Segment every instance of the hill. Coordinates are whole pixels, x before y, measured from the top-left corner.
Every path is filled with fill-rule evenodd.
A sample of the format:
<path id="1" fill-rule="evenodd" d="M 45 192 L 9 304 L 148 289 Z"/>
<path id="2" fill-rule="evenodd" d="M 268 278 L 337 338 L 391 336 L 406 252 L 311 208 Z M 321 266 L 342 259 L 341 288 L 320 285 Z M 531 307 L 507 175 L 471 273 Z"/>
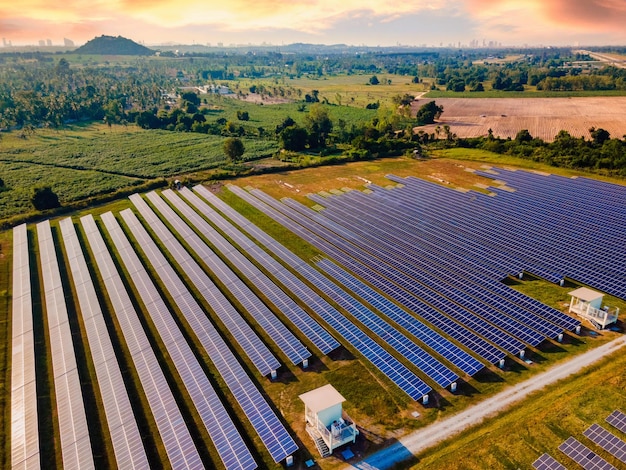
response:
<path id="1" fill-rule="evenodd" d="M 120 36 L 115 37 L 111 36 L 102 35 L 91 40 L 82 46 L 73 51 L 73 53 L 84 54 L 109 55 L 153 55 L 154 51 L 131 40 Z"/>

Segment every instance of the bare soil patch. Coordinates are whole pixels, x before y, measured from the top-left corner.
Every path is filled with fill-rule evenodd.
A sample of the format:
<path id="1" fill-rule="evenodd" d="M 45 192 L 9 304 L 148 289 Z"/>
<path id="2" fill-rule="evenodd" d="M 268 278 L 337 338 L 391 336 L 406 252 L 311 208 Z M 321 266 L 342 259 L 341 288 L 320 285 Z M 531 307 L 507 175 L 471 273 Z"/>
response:
<path id="1" fill-rule="evenodd" d="M 437 105 L 443 105 L 444 111 L 437 124 L 415 128 L 430 133 L 434 132 L 437 126 L 449 125 L 451 131 L 459 137 L 473 137 L 486 136 L 491 128 L 495 136 L 503 138 L 514 138 L 520 130 L 527 129 L 533 137 L 538 137 L 545 141 L 552 141 L 561 129 L 568 131 L 572 136 L 590 138 L 589 128 L 593 127 L 606 129 L 613 137 L 620 138 L 626 134 L 626 97 L 572 97 L 568 98 L 436 98 Z M 423 99 L 413 104 L 414 112 L 425 103 Z"/>

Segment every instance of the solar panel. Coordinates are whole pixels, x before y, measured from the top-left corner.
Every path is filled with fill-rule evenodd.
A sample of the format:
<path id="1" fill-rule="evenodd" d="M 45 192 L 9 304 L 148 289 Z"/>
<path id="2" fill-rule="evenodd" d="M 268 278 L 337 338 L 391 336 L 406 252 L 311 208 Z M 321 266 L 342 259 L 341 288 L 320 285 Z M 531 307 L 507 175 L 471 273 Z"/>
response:
<path id="1" fill-rule="evenodd" d="M 155 285 L 146 271 L 130 243 L 113 217 L 107 217 L 105 224 L 109 233 L 115 233 L 114 242 L 121 255 L 122 261 L 127 268 L 135 273 L 132 279 L 144 304 L 191 399 L 204 425 L 224 464 L 237 469 L 251 469 L 257 467 L 251 454 L 193 352 Z M 122 211 L 122 216 L 136 238 L 140 240 L 141 247 L 167 287 L 180 280 L 162 254 L 158 250 L 130 209 Z M 173 296 L 176 303 L 182 310 L 185 301 L 191 303 L 192 299 Z"/>
<path id="2" fill-rule="evenodd" d="M 32 302 L 32 291 L 30 281 L 30 272 L 27 224 L 22 224 L 13 228 L 12 310 L 11 317 L 12 328 L 11 351 L 11 464 L 13 468 L 27 467 L 34 469 L 39 468 L 40 463 L 39 458 L 38 413 L 37 405 Z"/>
<path id="3" fill-rule="evenodd" d="M 81 222 L 104 283 L 125 340 L 151 412 L 154 418 L 167 455 L 173 468 L 202 467 L 202 462 L 173 395 L 135 310 L 132 302 L 94 219 L 90 214 L 81 218 Z M 114 218 L 111 213 L 102 214 L 103 221 Z M 118 232 L 113 231 L 112 237 L 121 236 Z M 108 222 L 116 224 L 114 220 Z"/>
<path id="4" fill-rule="evenodd" d="M 63 464 L 65 468 L 94 468 L 94 464 L 89 437 L 87 422 L 69 322 L 56 252 L 49 220 L 37 223 L 37 236 L 38 240 L 46 310 L 52 362 L 53 378 Z"/>
<path id="5" fill-rule="evenodd" d="M 150 193 L 151 199 L 157 206 L 165 218 L 185 240 L 197 254 L 206 260 L 209 267 L 215 267 L 223 274 L 227 289 L 236 295 L 237 300 L 251 313 L 262 328 L 293 364 L 297 364 L 309 358 L 311 354 L 295 335 L 263 304 L 254 292 L 243 283 L 239 276 L 231 270 L 165 202 L 154 193 Z M 222 237 L 215 233 L 211 236 L 205 232 L 221 251 L 271 300 L 275 300 L 279 298 L 278 288 L 261 272 L 238 252 Z M 132 195 L 131 200 L 159 237 L 173 254 L 175 249 L 179 254 L 176 258 L 184 257 L 186 263 L 196 263 L 189 254 L 182 253 L 183 249 L 174 238 L 168 238 L 169 231 L 139 195 Z"/>
<path id="6" fill-rule="evenodd" d="M 626 414 L 618 410 L 614 410 L 606 419 L 607 422 L 614 427 L 624 433 L 626 433 Z"/>
<path id="7" fill-rule="evenodd" d="M 556 460 L 550 455 L 546 453 L 544 453 L 532 464 L 534 469 L 539 470 L 566 470 L 568 469 Z"/>
<path id="8" fill-rule="evenodd" d="M 220 290 L 213 282 L 199 265 L 182 246 L 168 232 L 163 232 L 163 239 L 172 254 L 176 262 L 189 278 L 208 304 L 213 310 L 236 340 L 261 375 L 265 376 L 278 369 L 281 365 L 278 360 Z M 155 227 L 162 229 L 162 224 Z M 189 240 L 193 242 L 193 237 Z"/>
<path id="9" fill-rule="evenodd" d="M 559 450 L 587 470 L 616 470 L 616 468 L 601 457 L 596 454 L 573 437 L 570 437 L 559 446 Z"/>
<path id="10" fill-rule="evenodd" d="M 275 462 L 280 462 L 293 453 L 298 447 L 249 376 L 237 360 L 228 346 L 207 318 L 199 305 L 191 295 L 179 277 L 165 259 L 131 210 L 122 211 L 122 216 L 137 240 L 140 240 L 142 248 L 157 270 L 167 289 L 207 352 L 263 443 Z M 239 452 L 234 444 L 236 443 L 231 437 L 228 444 L 234 448 L 233 457 L 239 457 Z M 229 434 L 235 433 L 234 428 Z M 216 419 L 217 424 L 222 420 Z"/>
<path id="11" fill-rule="evenodd" d="M 133 414 L 130 401 L 107 329 L 92 280 L 71 218 L 65 218 L 59 223 L 82 316 L 85 324 L 85 328 L 99 387 L 118 468 L 131 468 L 135 469 L 150 468 L 136 420 Z"/>
<path id="12" fill-rule="evenodd" d="M 431 391 L 430 387 L 347 318 L 328 303 L 315 292 L 292 275 L 283 279 L 289 289 L 296 285 L 300 287 L 300 298 L 318 313 L 324 321 L 356 349 L 402 390 L 415 400 L 419 399 Z M 310 280 L 320 273 L 296 256 L 275 240 L 271 240 L 267 234 L 263 234 L 259 237 L 256 233 L 259 229 L 251 224 L 246 225 L 246 229 L 255 231 L 254 238 L 262 238 L 269 243 L 264 245 L 300 274 Z"/>
<path id="13" fill-rule="evenodd" d="M 626 463 L 626 442 L 625 442 L 599 425 L 595 423 L 582 433 L 590 440 L 617 458 L 624 463 Z"/>
<path id="14" fill-rule="evenodd" d="M 225 254 L 229 252 L 229 258 L 233 258 L 240 270 L 247 273 L 248 278 L 258 285 L 263 288 L 264 293 L 322 353 L 326 354 L 339 346 L 338 342 L 307 313 L 270 279 L 238 252 L 219 234 L 195 211 L 171 190 L 167 190 L 162 193 L 190 222 Z M 274 274 L 284 268 L 279 264 L 270 257 L 257 245 L 220 216 L 188 189 L 184 188 L 180 191 L 192 204 L 241 247 L 242 251 L 248 254 Z M 163 202 L 158 199 L 155 193 L 150 193 L 148 196 L 160 211 Z M 188 239 L 184 231 L 179 232 Z"/>

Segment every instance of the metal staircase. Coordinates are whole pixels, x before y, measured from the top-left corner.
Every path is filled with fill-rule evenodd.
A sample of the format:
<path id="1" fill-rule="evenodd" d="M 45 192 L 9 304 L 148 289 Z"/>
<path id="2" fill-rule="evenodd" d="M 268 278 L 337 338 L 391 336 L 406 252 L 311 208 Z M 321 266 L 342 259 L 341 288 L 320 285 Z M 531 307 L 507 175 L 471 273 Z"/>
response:
<path id="1" fill-rule="evenodd" d="M 311 426 L 306 425 L 306 430 L 313 440 L 317 449 L 323 459 L 324 458 L 330 456 L 331 454 L 330 450 L 317 430 Z"/>

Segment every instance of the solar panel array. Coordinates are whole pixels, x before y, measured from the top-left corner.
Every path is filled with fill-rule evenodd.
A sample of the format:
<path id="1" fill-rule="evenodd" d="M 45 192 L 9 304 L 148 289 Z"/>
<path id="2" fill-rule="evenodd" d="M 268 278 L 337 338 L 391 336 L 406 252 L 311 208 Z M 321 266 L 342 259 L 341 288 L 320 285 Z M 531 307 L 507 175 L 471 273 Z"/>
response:
<path id="1" fill-rule="evenodd" d="M 312 355 L 301 342 L 276 316 L 258 297 L 200 238 L 156 193 L 150 193 L 149 198 L 157 207 L 164 217 L 186 241 L 198 255 L 207 260 L 207 264 L 221 273 L 220 279 L 225 282 L 226 286 L 247 309 L 272 340 L 290 360 L 294 364 L 299 364 Z M 204 232 L 215 246 L 247 277 L 271 300 L 277 300 L 282 292 L 261 272 L 238 252 L 224 239 L 216 233 L 210 233 Z M 165 234 L 167 229 L 139 195 L 132 195 L 131 199 L 139 211 L 156 232 Z M 290 311 L 282 311 L 288 315 Z"/>
<path id="2" fill-rule="evenodd" d="M 599 425 L 594 423 L 594 424 L 584 431 L 583 435 L 618 459 L 624 463 L 626 463 L 626 442 L 625 442 Z"/>
<path id="3" fill-rule="evenodd" d="M 339 346 L 338 342 L 325 330 L 285 292 L 241 253 L 234 248 L 232 244 L 223 237 L 194 210 L 171 190 L 167 190 L 162 193 L 182 215 L 195 227 L 225 256 L 229 259 L 250 282 L 259 287 L 267 298 L 309 339 L 313 342 L 324 355 Z M 239 232 L 228 231 L 228 226 L 222 224 L 219 228 L 226 229 L 225 233 L 239 244 L 253 251 L 258 246 Z M 167 220 L 173 215 L 171 210 L 157 194 L 153 192 L 148 194 L 148 197 Z M 177 230 L 188 242 L 193 233 L 192 229 L 185 223 L 181 221 L 180 228 L 177 224 Z M 188 196 L 194 197 L 190 190 L 186 189 Z"/>
<path id="4" fill-rule="evenodd" d="M 204 468 L 190 433 L 165 377 L 124 284 L 92 215 L 81 217 L 81 222 L 114 310 L 127 346 L 164 446 L 166 453 L 173 468 Z M 126 239 L 111 213 L 102 214 L 103 222 L 114 229 L 109 232 L 114 241 L 118 238 Z M 131 278 L 136 273 L 130 272 Z"/>
<path id="5" fill-rule="evenodd" d="M 373 364 L 394 383 L 412 398 L 416 400 L 421 398 L 433 389 L 428 385 L 347 318 L 311 289 L 305 286 L 294 276 L 285 279 L 286 285 L 290 290 L 294 282 L 299 285 L 302 300 L 317 312 L 324 321 Z M 321 274 L 288 250 L 278 242 L 249 223 L 244 228 L 282 260 L 311 282 L 315 283 L 315 279 Z M 202 187 L 196 188 L 204 195 Z"/>
<path id="6" fill-rule="evenodd" d="M 559 450 L 587 470 L 616 470 L 616 468 L 601 457 L 596 454 L 573 437 L 570 437 L 559 446 Z"/>
<path id="7" fill-rule="evenodd" d="M 63 467 L 85 469 L 94 468 L 93 456 L 74 349 L 72 336 L 57 257 L 50 222 L 46 220 L 37 224 L 37 236 L 38 240 L 49 337 L 52 360 L 53 376 Z"/>
<path id="8" fill-rule="evenodd" d="M 126 223 L 183 315 L 200 341 L 275 462 L 280 462 L 297 450 L 297 445 L 227 345 L 209 321 L 200 307 L 132 211 L 128 208 L 120 213 Z M 198 381 L 196 393 L 189 392 L 225 464 L 230 468 L 252 468 L 256 467 L 239 434 L 230 421 L 226 413 L 198 364 L 194 372 L 188 379 Z M 151 284 L 150 289 L 139 288 L 140 294 L 145 290 L 144 303 L 149 300 L 153 305 L 162 303 L 155 286 Z M 181 357 L 190 363 L 195 357 L 182 337 L 175 342 L 182 351 Z M 168 320 L 172 322 L 168 328 L 169 332 L 173 333 L 174 321 L 170 314 Z M 203 394 L 207 403 L 203 405 L 198 398 L 199 394 Z M 131 264 L 138 266 L 138 258 Z M 141 276 L 145 278 L 147 274 L 144 270 Z M 164 342 L 168 348 L 168 339 L 164 339 Z M 210 393 L 212 400 L 206 398 Z M 186 385 L 189 391 L 191 384 Z M 161 308 L 166 308 L 164 302 Z"/>
<path id="9" fill-rule="evenodd" d="M 394 328 L 323 276 L 319 275 L 316 278 L 316 286 L 323 292 L 358 319 L 369 329 L 387 342 L 391 346 L 408 360 L 415 365 L 442 387 L 446 387 L 457 380 L 458 376 Z M 253 265 L 207 224 L 201 224 L 201 218 L 195 217 L 195 222 L 202 225 L 202 232 L 207 235 L 215 245 L 221 247 L 222 251 L 228 253 L 231 259 L 239 259 L 243 272 L 247 272 L 250 280 L 259 285 L 268 287 L 264 290 L 265 295 L 270 295 L 272 287 L 278 289 L 273 282 L 268 285 L 263 283 L 263 279 L 270 280 L 260 270 Z M 193 218 L 192 210 L 189 206 L 185 214 Z M 183 209 L 184 203 L 178 198 L 179 203 L 176 208 Z M 170 220 L 170 216 L 165 213 L 166 219 Z"/>
<path id="10" fill-rule="evenodd" d="M 568 469 L 556 460 L 550 455 L 546 453 L 544 453 L 532 464 L 534 469 L 539 470 L 566 470 Z"/>
<path id="11" fill-rule="evenodd" d="M 94 286 L 71 217 L 60 221 L 60 227 L 79 304 L 95 370 L 111 439 L 118 468 L 133 469 L 148 469 L 149 465 L 138 427 L 124 383 L 121 372 L 98 300 Z"/>
<path id="12" fill-rule="evenodd" d="M 143 212 L 149 219 L 150 224 L 155 227 L 157 234 L 175 260 L 201 294 L 208 304 L 214 310 L 257 369 L 261 375 L 267 375 L 279 368 L 281 364 L 278 360 L 234 307 L 198 264 L 182 246 L 148 209 Z M 145 202 L 135 199 L 136 204 L 143 203 L 142 210 Z M 195 241 L 192 236 L 189 241 Z"/>
<path id="13" fill-rule="evenodd" d="M 39 469 L 40 465 L 35 360 L 33 326 L 32 292 L 30 278 L 29 252 L 27 226 L 23 224 L 13 228 L 12 318 L 11 359 L 11 462 L 12 468 Z"/>
<path id="14" fill-rule="evenodd" d="M 224 464 L 228 468 L 248 469 L 257 467 L 251 454 L 206 375 L 158 290 L 127 239 L 113 218 L 104 222 L 110 232 L 114 231 L 118 234 L 115 239 L 116 246 L 128 271 L 133 273 L 132 278 L 140 297 L 146 308 L 182 381 L 185 388 Z M 121 215 L 173 298 L 176 305 L 185 313 L 195 307 L 194 318 L 188 314 L 184 317 L 196 320 L 202 312 L 185 288 L 173 290 L 172 287 L 181 281 L 178 277 L 130 209 L 126 209 Z M 205 321 L 199 325 L 204 329 L 193 331 L 200 333 L 207 330 L 208 320 L 203 316 Z M 197 320 L 194 326 L 198 326 Z"/>
<path id="15" fill-rule="evenodd" d="M 284 267 L 270 256 L 260 247 L 218 214 L 187 188 L 183 188 L 180 192 L 195 208 L 207 217 L 242 248 L 242 251 L 248 254 L 263 266 L 279 280 L 283 279 L 291 274 Z M 305 335 L 323 354 L 327 354 L 341 345 L 328 332 L 296 303 L 291 298 L 288 293 L 278 294 L 277 302 L 281 302 L 284 309 L 290 310 L 293 314 L 298 316 L 298 323 L 294 322 Z M 205 234 L 209 232 L 209 226 L 191 207 L 186 204 L 171 190 L 167 190 L 162 193 L 195 227 Z M 292 292 L 298 296 L 299 288 Z"/>
<path id="16" fill-rule="evenodd" d="M 413 282 L 400 276 L 393 270 L 386 267 L 381 263 L 376 264 L 377 272 L 369 266 L 372 260 L 371 256 L 364 255 L 360 256 L 358 251 L 353 252 L 360 260 L 347 255 L 325 239 L 313 232 L 319 228 L 309 219 L 302 216 L 288 207 L 273 201 L 276 206 L 281 208 L 288 216 L 236 186 L 227 186 L 230 190 L 290 230 L 351 270 L 406 308 L 416 313 L 421 317 L 489 362 L 494 363 L 505 357 L 505 353 L 461 324 L 442 314 L 430 305 L 403 288 L 412 289 Z M 321 227 L 320 231 L 331 239 L 338 238 Z M 349 246 L 343 247 L 349 249 Z"/>
<path id="17" fill-rule="evenodd" d="M 493 259 L 505 270 L 511 269 L 510 258 L 513 253 L 522 264 L 521 268 L 555 282 L 568 277 L 621 298 L 626 299 L 626 254 L 620 249 L 626 224 L 625 187 L 585 178 L 572 178 L 496 168 L 488 172 L 478 171 L 480 175 L 505 182 L 514 192 L 496 187 L 489 188 L 497 197 L 474 193 L 456 197 L 454 203 L 444 209 L 453 209 L 448 222 L 468 229 L 471 223 L 481 227 L 480 243 L 495 250 L 496 255 Z M 416 178 L 394 179 L 416 187 Z M 444 195 L 446 188 L 440 187 L 435 192 Z M 469 219 L 462 221 L 459 215 L 464 212 Z"/>
<path id="18" fill-rule="evenodd" d="M 624 433 L 626 433 L 626 414 L 618 410 L 614 410 L 605 420 L 612 426 Z"/>

